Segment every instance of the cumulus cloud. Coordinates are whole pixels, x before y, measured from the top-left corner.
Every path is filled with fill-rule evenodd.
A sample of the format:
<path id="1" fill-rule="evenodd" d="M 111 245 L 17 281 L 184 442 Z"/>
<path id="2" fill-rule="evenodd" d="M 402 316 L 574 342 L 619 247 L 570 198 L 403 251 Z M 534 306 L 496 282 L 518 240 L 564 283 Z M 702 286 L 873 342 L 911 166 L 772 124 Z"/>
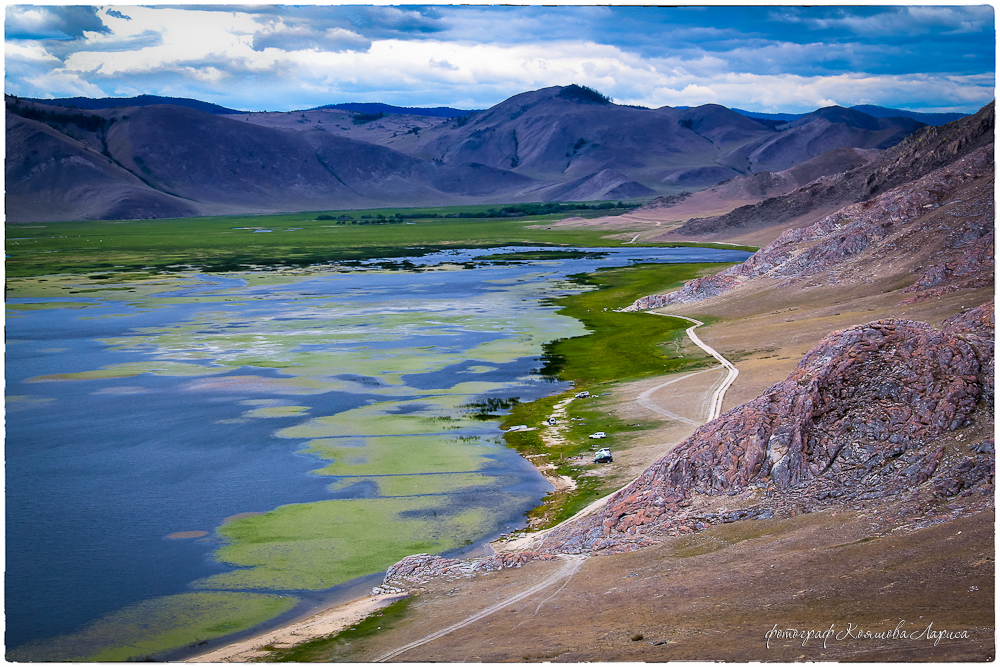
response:
<path id="1" fill-rule="evenodd" d="M 484 108 L 525 90 L 572 83 L 591 86 L 623 103 L 651 106 L 717 103 L 760 111 L 809 111 L 832 101 L 846 105 L 864 102 L 921 109 L 955 107 L 970 111 L 993 97 L 992 10 L 959 7 L 755 8 L 569 7 L 483 7 L 273 6 L 134 6 L 102 9 L 8 6 L 7 91 L 36 97 L 46 84 L 54 90 L 135 90 L 152 94 L 199 98 L 234 108 L 285 110 L 345 101 L 380 101 L 403 105 Z M 898 22 L 891 38 L 872 37 L 876 21 Z M 946 38 L 937 36 L 943 31 L 974 31 Z M 918 39 L 906 36 L 917 30 L 931 30 Z"/>
<path id="2" fill-rule="evenodd" d="M 975 6 L 914 6 L 871 8 L 867 11 L 859 8 L 830 8 L 825 16 L 816 16 L 813 8 L 808 12 L 802 8 L 786 8 L 775 10 L 772 16 L 775 20 L 802 24 L 813 30 L 843 29 L 859 35 L 900 36 L 915 36 L 934 32 L 947 35 L 979 32 L 991 28 L 994 21 L 993 7 L 987 5 Z"/>
<path id="3" fill-rule="evenodd" d="M 110 31 L 100 18 L 96 7 L 72 6 L 45 6 L 7 5 L 5 15 L 5 39 L 10 40 L 68 40 L 81 38 L 86 33 L 106 33 Z"/>
<path id="4" fill-rule="evenodd" d="M 288 25 L 281 21 L 275 21 L 253 35 L 252 48 L 259 52 L 269 47 L 285 51 L 312 49 L 324 51 L 367 51 L 372 41 L 352 31 L 337 27 L 332 27 L 321 31 L 308 24 Z"/>

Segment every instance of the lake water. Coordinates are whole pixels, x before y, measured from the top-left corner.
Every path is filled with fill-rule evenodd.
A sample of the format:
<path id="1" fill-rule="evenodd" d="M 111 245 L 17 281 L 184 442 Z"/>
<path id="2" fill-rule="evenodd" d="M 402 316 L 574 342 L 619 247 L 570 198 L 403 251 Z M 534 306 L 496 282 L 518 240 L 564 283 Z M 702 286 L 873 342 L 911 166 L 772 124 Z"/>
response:
<path id="1" fill-rule="evenodd" d="M 90 285 L 37 298 L 8 298 L 6 364 L 7 648 L 29 645 L 21 658 L 92 657 L 133 629 L 119 611 L 190 604 L 192 591 L 219 591 L 219 598 L 197 597 L 199 605 L 274 598 L 275 591 L 298 598 L 383 569 L 417 545 L 449 555 L 524 524 L 523 516 L 551 487 L 524 459 L 503 446 L 497 422 L 474 419 L 468 404 L 494 398 L 534 399 L 566 388 L 539 375 L 541 347 L 550 340 L 586 333 L 577 321 L 556 314 L 549 299 L 578 290 L 565 276 L 633 262 L 741 261 L 749 254 L 733 249 L 609 249 L 577 259 L 496 263 L 476 260 L 490 251 L 455 251 L 406 260 L 419 270 L 385 270 L 375 261 L 346 272 L 331 269 L 215 275 L 190 274 L 133 284 Z M 237 547 L 228 547 L 216 531 L 235 515 L 270 512 L 286 505 L 280 512 L 232 523 L 242 527 Z"/>

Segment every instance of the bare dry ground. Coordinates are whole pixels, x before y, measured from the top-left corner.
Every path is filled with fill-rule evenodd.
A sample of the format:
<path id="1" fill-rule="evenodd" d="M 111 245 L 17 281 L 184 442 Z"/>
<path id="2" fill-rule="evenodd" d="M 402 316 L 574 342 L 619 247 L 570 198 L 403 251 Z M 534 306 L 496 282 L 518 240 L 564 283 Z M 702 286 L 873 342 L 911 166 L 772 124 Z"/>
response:
<path id="1" fill-rule="evenodd" d="M 994 654 L 993 512 L 963 517 L 919 530 L 900 529 L 884 507 L 864 511 L 828 511 L 781 520 L 774 519 L 717 526 L 695 536 L 670 538 L 657 546 L 629 554 L 590 557 L 561 589 L 558 583 L 467 626 L 395 657 L 394 661 L 538 662 L 718 660 L 744 661 L 842 660 L 847 661 L 992 661 Z M 517 594 L 561 566 L 558 562 L 533 562 L 521 568 L 457 581 L 435 581 L 418 591 L 405 621 L 364 643 L 342 645 L 336 660 L 372 661 L 386 651 L 413 642 Z M 836 631 L 828 640 L 766 638 L 775 629 Z M 896 630 L 901 623 L 907 639 L 863 639 L 858 632 L 884 633 Z M 938 641 L 915 636 L 928 627 L 955 633 Z M 937 558 L 942 548 L 958 555 L 948 559 Z"/>

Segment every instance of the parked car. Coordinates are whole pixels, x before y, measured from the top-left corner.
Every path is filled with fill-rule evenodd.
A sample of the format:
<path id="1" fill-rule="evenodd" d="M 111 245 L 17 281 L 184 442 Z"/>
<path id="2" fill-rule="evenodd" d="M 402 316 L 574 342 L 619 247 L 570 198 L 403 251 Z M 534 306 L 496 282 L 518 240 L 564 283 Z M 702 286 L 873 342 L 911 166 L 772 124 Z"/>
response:
<path id="1" fill-rule="evenodd" d="M 595 455 L 594 462 L 597 463 L 608 463 L 613 462 L 613 459 L 610 448 L 602 448 L 597 451 Z"/>
<path id="2" fill-rule="evenodd" d="M 606 437 L 606 433 L 602 431 L 599 431 L 589 436 L 590 439 L 602 439 Z"/>
<path id="3" fill-rule="evenodd" d="M 590 396 L 590 395 L 589 391 L 584 391 L 577 393 L 575 397 L 578 398 L 586 398 Z"/>

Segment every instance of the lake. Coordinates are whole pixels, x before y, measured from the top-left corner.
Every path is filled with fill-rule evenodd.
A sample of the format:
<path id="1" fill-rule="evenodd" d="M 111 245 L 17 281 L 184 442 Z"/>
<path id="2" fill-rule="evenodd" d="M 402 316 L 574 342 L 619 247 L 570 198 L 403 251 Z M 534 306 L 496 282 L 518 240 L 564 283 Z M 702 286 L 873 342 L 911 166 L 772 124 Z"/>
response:
<path id="1" fill-rule="evenodd" d="M 477 258 L 525 248 L 443 252 L 398 262 L 385 260 L 291 271 L 214 274 L 182 273 L 148 281 L 102 285 L 98 279 L 49 277 L 39 296 L 7 299 L 6 396 L 7 658 L 121 660 L 239 631 L 273 618 L 294 614 L 348 583 L 370 577 L 405 555 L 424 551 L 451 555 L 469 552 L 500 533 L 524 526 L 523 515 L 552 488 L 531 465 L 503 444 L 497 420 L 477 416 L 487 399 L 533 400 L 568 388 L 540 373 L 544 343 L 587 333 L 577 321 L 557 314 L 552 299 L 581 289 L 566 276 L 634 262 L 733 262 L 747 258 L 743 251 L 690 248 L 587 249 L 574 257 L 542 261 L 491 261 Z"/>

